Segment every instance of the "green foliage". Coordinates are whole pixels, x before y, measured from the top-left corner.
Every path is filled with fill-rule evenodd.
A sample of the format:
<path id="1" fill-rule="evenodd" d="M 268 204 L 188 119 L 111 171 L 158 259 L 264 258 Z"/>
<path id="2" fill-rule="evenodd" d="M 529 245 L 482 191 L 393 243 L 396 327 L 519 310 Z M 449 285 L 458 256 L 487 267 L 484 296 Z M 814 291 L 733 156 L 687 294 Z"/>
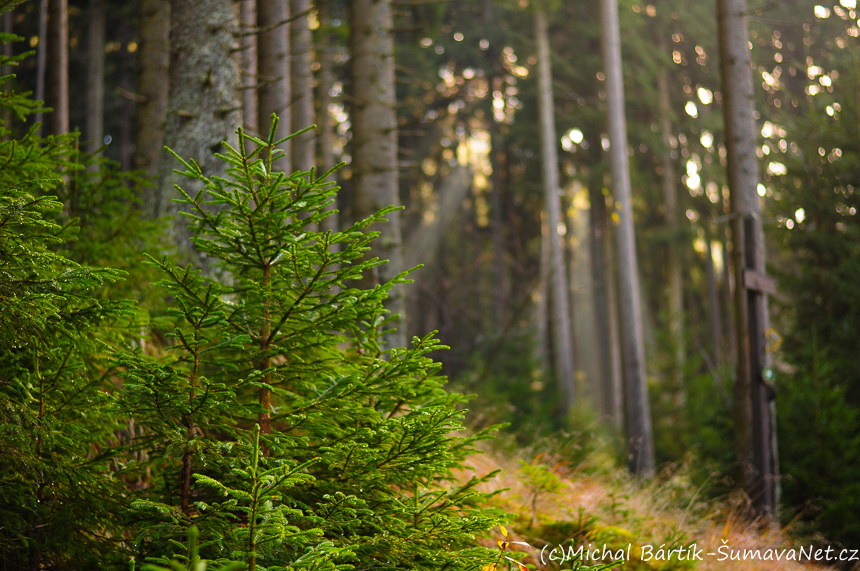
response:
<path id="1" fill-rule="evenodd" d="M 137 542 L 139 555 L 163 561 L 192 523 L 201 530 L 200 554 L 213 560 L 236 557 L 267 568 L 337 568 L 356 560 L 386 568 L 407 566 L 414 569 L 471 568 L 485 560 L 486 552 L 473 546 L 474 535 L 490 528 L 501 515 L 480 507 L 486 496 L 474 489 L 490 475 L 455 483 L 455 471 L 485 433 L 463 437 L 450 436 L 461 428 L 463 395 L 445 392 L 438 368 L 425 354 L 441 347 L 429 336 L 413 340 L 413 347 L 382 350 L 379 342 L 389 320 L 382 303 L 394 282 L 363 291 L 352 285 L 381 261 L 363 259 L 374 234 L 363 230 L 392 209 L 386 209 L 340 233 L 316 231 L 337 188 L 313 171 L 285 176 L 274 168 L 280 142 L 255 138 L 239 130 L 239 148 L 229 148 L 221 158 L 230 164 L 227 178 L 207 178 L 195 163 L 182 161 L 182 175 L 201 182 L 205 188 L 192 197 L 180 189 L 181 201 L 190 206 L 194 246 L 207 257 L 215 275 L 176 266 L 163 258 L 149 262 L 164 276 L 157 284 L 173 301 L 160 326 L 170 323 L 172 344 L 158 363 L 139 352 L 118 357 L 125 371 L 122 404 L 144 430 L 134 446 L 148 452 L 152 485 L 138 495 L 140 526 Z"/>
<path id="2" fill-rule="evenodd" d="M 5 566 L 9 569 L 51 567 L 56 569 L 92 567 L 117 561 L 124 487 L 114 473 L 113 445 L 121 420 L 111 414 L 114 375 L 104 357 L 107 347 L 120 336 L 133 316 L 130 304 L 94 295 L 120 281 L 123 271 L 89 265 L 84 257 L 75 262 L 65 254 L 80 226 L 70 215 L 66 181 L 82 167 L 77 162 L 73 136 L 38 138 L 33 127 L 17 138 L 5 122 L 0 128 L 0 266 L 0 457 L 0 484 L 4 490 L 0 502 L 0 552 Z M 26 119 L 39 105 L 9 88 L 3 77 L 0 113 Z M 20 59 L 0 56 L 0 65 L 16 65 Z M 81 185 L 81 196 L 89 200 L 90 185 Z M 3 42 L 20 39 L 3 34 Z"/>

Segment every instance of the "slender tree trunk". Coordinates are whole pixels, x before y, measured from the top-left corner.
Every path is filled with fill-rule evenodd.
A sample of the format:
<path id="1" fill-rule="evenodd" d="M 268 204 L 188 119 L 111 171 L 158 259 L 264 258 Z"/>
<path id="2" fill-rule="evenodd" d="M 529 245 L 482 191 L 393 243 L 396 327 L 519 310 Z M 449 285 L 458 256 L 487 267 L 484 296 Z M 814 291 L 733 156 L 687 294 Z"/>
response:
<path id="1" fill-rule="evenodd" d="M 614 393 L 612 379 L 611 344 L 608 308 L 608 282 L 612 272 L 607 272 L 607 267 L 604 246 L 607 231 L 605 198 L 602 192 L 602 186 L 593 177 L 589 188 L 590 208 L 592 281 L 595 311 L 595 333 L 597 337 L 598 361 L 600 380 L 600 399 L 602 415 L 618 424 L 624 420 L 616 418 L 613 405 Z"/>
<path id="2" fill-rule="evenodd" d="M 48 39 L 49 64 L 48 69 L 48 92 L 47 105 L 53 109 L 49 116 L 49 133 L 55 135 L 69 133 L 69 81 L 68 68 L 69 64 L 68 55 L 68 5 L 67 0 L 49 0 Z"/>
<path id="3" fill-rule="evenodd" d="M 122 118 L 120 137 L 120 159 L 122 171 L 128 171 L 132 169 L 134 152 L 134 132 L 135 106 L 134 102 L 131 98 L 123 97 Z M 136 92 L 135 80 L 136 76 L 136 57 L 124 50 L 121 57 L 121 68 L 120 85 L 122 89 L 129 93 Z M 120 25 L 120 36 L 124 45 L 128 45 L 134 38 L 133 31 L 126 21 Z"/>
<path id="4" fill-rule="evenodd" d="M 331 89 L 334 83 L 331 58 L 327 50 L 323 49 L 319 51 L 317 56 L 320 64 L 318 85 L 319 99 L 319 105 L 317 122 L 319 135 L 320 170 L 325 171 L 333 167 L 335 163 L 334 154 L 334 133 L 332 127 L 329 108 L 332 103 Z M 322 47 L 327 48 L 332 45 L 332 36 L 330 30 L 329 4 L 331 0 L 320 0 L 318 4 L 318 18 Z M 321 231 L 337 231 L 339 227 L 338 212 L 333 212 L 322 222 Z M 329 210 L 337 210 L 337 200 L 329 208 Z"/>
<path id="5" fill-rule="evenodd" d="M 288 55 L 290 25 L 284 22 L 289 18 L 289 0 L 268 0 L 257 4 L 257 23 L 261 31 L 258 36 L 258 110 L 261 135 L 268 136 L 271 124 L 271 117 L 274 113 L 279 116 L 279 123 L 274 139 L 279 140 L 290 134 L 291 130 L 290 112 L 288 108 L 291 97 L 290 74 L 290 63 Z M 287 153 L 277 168 L 287 171 L 291 169 L 290 158 L 291 146 L 289 140 L 280 147 Z"/>
<path id="6" fill-rule="evenodd" d="M 399 204 L 398 133 L 395 109 L 395 79 L 391 0 L 350 0 L 349 5 L 352 32 L 350 41 L 353 112 L 352 164 L 354 201 L 353 210 L 355 220 L 366 218 L 382 208 Z M 372 278 L 381 283 L 389 281 L 403 270 L 400 212 L 393 212 L 386 216 L 389 221 L 378 228 L 382 235 L 373 243 L 370 255 L 390 261 L 375 270 L 379 273 Z M 397 330 L 387 341 L 389 347 L 405 347 L 407 328 L 405 298 L 401 285 L 390 290 L 386 307 L 393 313 L 401 316 L 396 324 Z"/>
<path id="7" fill-rule="evenodd" d="M 48 32 L 47 33 L 48 10 L 48 0 L 40 0 L 39 17 L 37 57 L 36 86 L 35 98 L 39 101 L 45 101 L 45 92 L 47 68 Z M 37 113 L 34 120 L 38 123 L 43 123 L 43 113 Z M 45 130 L 40 126 L 37 133 L 40 137 Z"/>
<path id="8" fill-rule="evenodd" d="M 735 272 L 735 318 L 738 344 L 734 407 L 738 459 L 742 468 L 741 481 L 749 491 L 757 510 L 774 516 L 776 509 L 774 478 L 777 471 L 773 452 L 775 436 L 772 420 L 774 412 L 769 402 L 771 396 L 762 376 L 765 359 L 763 334 L 768 324 L 767 297 L 746 287 L 745 273 L 749 271 L 764 274 L 764 240 L 759 199 L 756 192 L 759 176 L 756 152 L 757 132 L 754 114 L 754 86 L 751 74 L 746 0 L 718 0 L 717 5 L 724 116 L 727 154 L 727 171 L 731 196 L 733 251 L 733 264 Z"/>
<path id="9" fill-rule="evenodd" d="M 502 231 L 503 224 L 501 195 L 502 191 L 499 154 L 499 136 L 491 126 L 491 166 L 492 170 L 491 179 L 492 190 L 490 196 L 492 215 L 490 222 L 494 259 L 493 268 L 494 290 L 494 314 L 496 327 L 500 329 L 504 327 L 505 299 L 505 283 L 504 276 L 505 264 Z"/>
<path id="10" fill-rule="evenodd" d="M 538 99 L 541 146 L 542 176 L 546 203 L 550 257 L 550 274 L 553 310 L 552 314 L 553 345 L 557 378 L 563 393 L 562 409 L 564 414 L 576 404 L 576 385 L 566 268 L 561 240 L 558 230 L 561 223 L 561 206 L 558 170 L 557 141 L 555 129 L 548 31 L 545 12 L 539 9 L 535 13 L 535 31 L 538 54 Z"/>
<path id="11" fill-rule="evenodd" d="M 733 260 L 729 248 L 729 240 L 723 231 L 722 243 L 723 259 L 723 305 L 725 309 L 724 317 L 726 322 L 725 331 L 725 335 L 728 341 L 725 347 L 725 361 L 729 364 L 729 368 L 733 370 L 737 361 L 736 351 L 738 346 L 737 339 L 737 330 L 733 315 L 734 305 L 734 295 L 732 273 L 732 268 Z"/>
<path id="12" fill-rule="evenodd" d="M 311 5 L 310 0 L 291 0 L 291 12 L 296 19 L 292 22 L 290 35 L 292 100 L 290 105 L 293 130 L 300 130 L 314 125 L 313 95 L 311 63 L 313 52 L 312 39 L 308 15 Z M 315 144 L 314 131 L 309 131 L 292 140 L 292 170 L 305 172 L 314 166 Z"/>
<path id="13" fill-rule="evenodd" d="M 685 358 L 682 267 L 679 245 L 679 222 L 677 180 L 674 160 L 671 155 L 671 140 L 673 133 L 668 64 L 662 61 L 657 76 L 658 82 L 660 122 L 664 146 L 662 160 L 663 173 L 662 178 L 666 223 L 669 235 L 668 285 L 667 290 L 669 329 L 675 352 L 673 375 L 679 388 L 683 386 L 683 374 Z M 669 50 L 662 32 L 658 36 L 659 53 L 662 59 L 669 59 Z"/>
<path id="14" fill-rule="evenodd" d="M 615 428 L 621 433 L 626 425 L 624 401 L 625 396 L 624 377 L 622 363 L 623 359 L 621 347 L 621 338 L 619 327 L 618 295 L 615 277 L 618 273 L 613 250 L 615 227 L 610 231 L 606 232 L 604 246 L 604 251 L 606 255 L 606 267 L 608 271 L 606 283 L 607 287 L 608 310 L 611 356 L 612 409 L 615 422 Z"/>
<path id="15" fill-rule="evenodd" d="M 629 450 L 628 467 L 634 474 L 651 475 L 654 469 L 654 456 L 651 421 L 646 381 L 642 315 L 632 213 L 631 186 L 629 172 L 619 23 L 616 0 L 601 0 L 601 40 L 608 95 L 608 124 L 612 181 L 615 198 L 619 208 L 620 223 L 617 229 L 618 269 L 620 288 L 620 310 L 622 343 L 624 355 L 626 422 Z"/>
<path id="16" fill-rule="evenodd" d="M 237 24 L 231 0 L 172 0 L 171 19 L 171 52 L 167 122 L 164 140 L 165 144 L 183 158 L 195 160 L 207 176 L 224 175 L 226 164 L 214 155 L 223 151 L 222 141 L 236 139 L 232 132 L 242 123 L 239 72 L 231 55 L 235 47 L 234 36 Z M 173 184 L 178 184 L 193 196 L 198 188 L 187 179 L 172 172 L 177 166 L 176 160 L 165 151 L 160 164 L 160 194 L 157 198 L 155 215 L 173 214 L 178 206 L 170 201 L 177 196 Z M 180 249 L 190 254 L 189 235 L 184 217 L 175 217 L 172 230 L 173 241 Z"/>
<path id="17" fill-rule="evenodd" d="M 240 31 L 243 35 L 241 37 L 241 64 L 243 118 L 245 130 L 258 135 L 260 130 L 259 125 L 258 100 L 256 87 L 257 81 L 257 35 L 253 33 L 257 25 L 257 0 L 240 0 Z"/>
<path id="18" fill-rule="evenodd" d="M 709 321 L 711 332 L 711 351 L 713 363 L 718 367 L 721 360 L 721 330 L 720 309 L 718 292 L 710 232 L 706 233 L 706 273 L 708 285 L 709 313 Z"/>
<path id="19" fill-rule="evenodd" d="M 536 323 L 538 342 L 537 349 L 539 353 L 541 372 L 546 380 L 552 375 L 552 352 L 550 347 L 549 314 L 550 310 L 549 299 L 550 266 L 551 262 L 548 226 L 545 215 L 541 215 L 541 242 L 537 308 Z"/>
<path id="20" fill-rule="evenodd" d="M 10 9 L 2 14 L 2 29 L 5 34 L 13 34 L 13 9 Z M 8 58 L 13 56 L 13 42 L 7 42 L 3 44 L 3 55 Z M 4 108 L 2 112 L 2 118 L 5 125 L 9 128 L 12 115 L 8 108 Z M 2 68 L 2 74 L 7 75 L 11 74 L 11 65 L 4 65 Z"/>
<path id="21" fill-rule="evenodd" d="M 163 150 L 165 127 L 167 117 L 169 82 L 170 44 L 170 16 L 171 6 L 169 0 L 140 0 L 139 12 L 140 16 L 138 62 L 139 67 L 138 91 L 143 97 L 137 108 L 137 120 L 135 134 L 135 168 L 143 170 L 147 176 L 154 178 L 159 175 L 160 158 Z M 148 215 L 157 216 L 159 191 L 156 183 L 155 187 L 147 192 L 143 205 Z"/>
<path id="22" fill-rule="evenodd" d="M 88 39 L 86 126 L 85 139 L 90 142 L 89 151 L 94 153 L 103 145 L 104 133 L 104 76 L 105 54 L 105 0 L 90 0 L 89 4 Z"/>

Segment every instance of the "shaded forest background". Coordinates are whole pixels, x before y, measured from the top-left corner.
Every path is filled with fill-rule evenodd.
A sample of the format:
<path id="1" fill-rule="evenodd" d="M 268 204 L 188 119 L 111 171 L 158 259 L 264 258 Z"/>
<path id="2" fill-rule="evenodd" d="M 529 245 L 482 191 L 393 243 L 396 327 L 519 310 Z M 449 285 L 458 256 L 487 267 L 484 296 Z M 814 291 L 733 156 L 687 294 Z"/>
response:
<path id="1" fill-rule="evenodd" d="M 63 196 L 68 217 L 80 219 L 81 239 L 66 250 L 72 260 L 126 270 L 130 277 L 103 290 L 106 299 L 135 298 L 153 319 L 135 342 L 148 351 L 169 344 L 159 321 L 170 306 L 141 262 L 143 252 L 171 254 L 206 268 L 207 258 L 187 245 L 186 221 L 171 201 L 175 162 L 160 148 L 167 143 L 182 157 L 196 157 L 205 174 L 220 172 L 212 154 L 240 123 L 250 135 L 266 137 L 272 111 L 282 116 L 275 139 L 316 123 L 317 128 L 286 143 L 285 171 L 326 171 L 337 164 L 336 215 L 320 221 L 319 230 L 344 230 L 389 204 L 400 205 L 372 253 L 395 262 L 366 274 L 363 284 L 385 283 L 403 270 L 422 264 L 385 302 L 401 318 L 384 340 L 392 348 L 433 331 L 448 349 L 431 351 L 455 391 L 475 395 L 466 422 L 476 432 L 502 422 L 509 447 L 524 446 L 558 430 L 576 434 L 581 449 L 605 448 L 619 465 L 627 461 L 618 272 L 615 241 L 622 215 L 610 174 L 607 70 L 601 55 L 600 14 L 596 3 L 519 1 L 263 2 L 250 17 L 246 1 L 171 2 L 153 0 L 46 1 L 21 3 L 3 14 L 3 31 L 21 38 L 4 44 L 5 56 L 29 55 L 6 69 L 15 92 L 31 92 L 55 111 L 7 119 L 10 137 L 20 137 L 44 118 L 44 136 L 78 131 L 83 164 L 100 154 L 110 161 L 110 195 Z M 803 530 L 850 547 L 860 544 L 860 415 L 857 326 L 860 322 L 860 229 L 857 216 L 860 174 L 860 29 L 854 0 L 832 4 L 792 0 L 778 3 L 750 2 L 748 17 L 760 180 L 758 185 L 768 273 L 776 277 L 778 293 L 769 297 L 766 380 L 774 386 L 782 521 L 803 521 Z M 737 361 L 730 201 L 715 2 L 618 1 L 632 202 L 647 389 L 656 464 L 686 460 L 703 468 L 693 475 L 717 497 L 738 484 L 733 389 Z M 541 158 L 539 52 L 535 15 L 546 17 L 560 208 L 554 229 L 546 208 Z M 363 48 L 356 39 L 381 4 L 390 7 L 394 73 L 389 84 L 372 82 L 373 65 L 361 71 Z M 551 236 L 561 236 L 565 297 L 561 308 L 552 290 Z M 569 320 L 571 375 L 565 373 L 555 321 L 561 313 Z M 392 116 L 368 114 L 367 94 L 389 91 Z M 62 68 L 57 41 L 68 45 L 68 86 L 54 72 Z M 205 100 L 193 85 L 207 65 Z M 395 182 L 378 176 L 393 170 Z"/>

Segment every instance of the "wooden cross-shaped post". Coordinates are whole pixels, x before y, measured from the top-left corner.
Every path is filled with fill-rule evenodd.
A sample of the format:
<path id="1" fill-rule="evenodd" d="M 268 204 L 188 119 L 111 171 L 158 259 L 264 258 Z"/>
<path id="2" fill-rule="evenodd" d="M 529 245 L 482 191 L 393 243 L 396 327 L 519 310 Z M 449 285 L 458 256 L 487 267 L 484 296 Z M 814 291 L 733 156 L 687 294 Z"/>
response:
<path id="1" fill-rule="evenodd" d="M 748 214 L 744 219 L 745 268 L 743 282 L 747 297 L 750 381 L 752 412 L 752 441 L 753 463 L 757 473 L 750 495 L 757 510 L 777 518 L 778 503 L 776 482 L 778 471 L 775 451 L 776 436 L 771 404 L 775 397 L 774 387 L 765 375 L 766 367 L 765 321 L 766 295 L 775 295 L 775 279 L 764 274 L 764 268 L 758 267 L 763 257 L 758 250 L 764 246 L 758 243 L 758 234 L 754 217 Z"/>

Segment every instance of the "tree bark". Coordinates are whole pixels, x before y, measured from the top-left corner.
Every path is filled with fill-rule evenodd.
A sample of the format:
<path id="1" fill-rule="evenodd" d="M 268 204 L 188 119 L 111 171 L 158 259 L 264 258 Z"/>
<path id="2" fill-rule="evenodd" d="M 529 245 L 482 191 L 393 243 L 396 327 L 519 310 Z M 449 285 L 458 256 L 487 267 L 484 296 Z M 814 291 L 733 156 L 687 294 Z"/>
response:
<path id="1" fill-rule="evenodd" d="M 757 187 L 759 176 L 756 152 L 757 138 L 754 103 L 754 85 L 751 73 L 746 0 L 718 0 L 717 7 L 727 160 L 727 172 L 731 197 L 733 247 L 732 251 L 735 280 L 735 323 L 737 330 L 737 366 L 734 393 L 734 408 L 737 452 L 742 472 L 740 478 L 759 512 L 772 515 L 776 513 L 775 475 L 775 433 L 772 420 L 775 412 L 769 402 L 772 398 L 770 388 L 764 383 L 763 370 L 765 364 L 764 335 L 768 322 L 767 297 L 746 287 L 744 277 L 747 270 L 763 274 L 765 270 L 763 229 Z"/>
<path id="2" fill-rule="evenodd" d="M 319 105 L 317 121 L 319 136 L 320 170 L 325 171 L 334 166 L 334 133 L 332 127 L 329 109 L 332 102 L 331 90 L 334 82 L 332 70 L 332 62 L 327 51 L 321 50 L 317 55 L 320 63 L 318 88 L 319 96 Z M 320 0 L 318 4 L 318 16 L 322 45 L 327 47 L 333 44 L 330 29 L 329 4 L 330 0 Z M 336 232 L 339 228 L 337 206 L 337 200 L 327 209 L 333 212 L 321 223 L 321 230 Z"/>
<path id="3" fill-rule="evenodd" d="M 604 246 L 607 231 L 605 198 L 602 192 L 602 185 L 593 179 L 589 186 L 591 241 L 590 239 L 593 293 L 595 312 L 595 329 L 594 333 L 597 337 L 598 363 L 600 382 L 600 410 L 605 417 L 614 421 L 619 426 L 624 418 L 615 418 L 615 411 L 613 405 L 614 393 L 612 380 L 611 343 L 609 324 L 608 297 L 608 281 L 611 277 L 611 271 L 607 273 L 607 267 Z"/>
<path id="4" fill-rule="evenodd" d="M 48 0 L 40 0 L 39 16 L 37 58 L 36 83 L 35 97 L 37 101 L 45 101 L 45 92 L 47 60 L 48 38 L 47 26 L 48 16 Z M 43 121 L 43 115 L 41 112 L 36 114 L 35 121 L 41 124 Z M 45 129 L 40 125 L 37 133 L 40 137 Z"/>
<path id="5" fill-rule="evenodd" d="M 232 131 L 241 124 L 240 80 L 238 69 L 231 55 L 235 47 L 234 35 L 237 27 L 234 9 L 230 0 L 171 0 L 171 53 L 167 120 L 164 140 L 166 145 L 186 160 L 193 158 L 207 176 L 224 175 L 227 164 L 214 155 L 223 151 L 222 141 L 236 139 Z M 173 184 L 178 184 L 193 196 L 198 189 L 186 179 L 173 172 L 177 165 L 176 160 L 165 151 L 160 164 L 160 192 L 155 205 L 156 216 L 175 213 L 178 206 L 170 201 L 177 196 Z M 183 251 L 190 254 L 189 235 L 184 217 L 176 217 L 173 222 L 172 231 L 174 243 Z"/>
<path id="6" fill-rule="evenodd" d="M 308 15 L 311 5 L 310 0 L 291 0 L 291 12 L 296 19 L 292 22 L 290 35 L 291 57 L 290 69 L 291 73 L 292 99 L 290 107 L 292 126 L 297 131 L 314 125 L 313 96 L 311 62 L 313 54 L 312 39 Z M 314 131 L 308 131 L 292 140 L 292 171 L 309 171 L 314 165 L 315 145 Z"/>
<path id="7" fill-rule="evenodd" d="M 535 32 L 537 44 L 538 70 L 538 104 L 541 145 L 542 176 L 546 203 L 550 257 L 550 275 L 553 310 L 552 315 L 553 346 L 557 379 L 562 390 L 562 412 L 565 413 L 576 404 L 576 385 L 566 267 L 559 229 L 561 222 L 561 207 L 556 134 L 555 128 L 548 30 L 545 11 L 538 9 L 535 13 Z"/>
<path id="8" fill-rule="evenodd" d="M 89 4 L 87 82 L 86 123 L 85 139 L 90 142 L 89 151 L 94 153 L 103 145 L 104 133 L 104 76 L 105 54 L 105 20 L 106 16 L 104 0 L 90 0 Z"/>
<path id="9" fill-rule="evenodd" d="M 389 205 L 399 205 L 398 134 L 395 109 L 395 79 L 391 0 L 350 0 L 349 7 L 352 30 L 350 42 L 353 110 L 352 173 L 354 195 L 353 218 L 358 221 Z M 377 268 L 372 280 L 381 283 L 389 281 L 403 270 L 400 211 L 386 215 L 389 221 L 378 228 L 382 235 L 372 245 L 370 256 L 390 261 Z M 389 348 L 406 346 L 406 332 L 407 328 L 405 298 L 400 285 L 390 290 L 386 307 L 401 318 L 395 323 L 397 331 L 387 339 Z"/>
<path id="10" fill-rule="evenodd" d="M 252 33 L 256 28 L 257 22 L 257 0 L 240 0 L 240 32 L 245 35 L 241 35 L 241 65 L 243 118 L 245 131 L 255 134 L 259 134 L 259 120 L 257 90 L 257 35 Z"/>
<path id="11" fill-rule="evenodd" d="M 139 67 L 138 82 L 138 89 L 143 99 L 137 107 L 137 121 L 135 133 L 135 167 L 144 171 L 148 177 L 156 178 L 159 174 L 160 158 L 163 150 L 165 127 L 167 115 L 169 83 L 171 5 L 169 0 L 140 0 L 139 15 L 140 13 L 138 63 Z M 159 193 L 157 187 L 149 190 L 143 204 L 148 215 L 155 217 Z"/>
<path id="12" fill-rule="evenodd" d="M 68 71 L 69 67 L 68 50 L 68 5 L 67 0 L 49 0 L 48 34 L 48 90 L 46 104 L 53 109 L 49 117 L 49 132 L 54 135 L 67 134 L 69 130 L 69 80 Z"/>
<path id="13" fill-rule="evenodd" d="M 286 23 L 290 13 L 288 0 L 268 0 L 257 4 L 257 23 L 260 30 L 257 47 L 258 52 L 258 111 L 260 131 L 264 138 L 269 135 L 272 114 L 278 115 L 279 121 L 274 139 L 279 140 L 289 135 L 291 131 L 290 112 L 288 108 L 291 96 L 290 83 L 290 63 L 288 55 L 290 25 Z M 280 146 L 286 153 L 278 168 L 288 172 L 291 168 L 290 157 L 291 146 L 289 140 Z"/>
<path id="14" fill-rule="evenodd" d="M 628 467 L 636 475 L 651 475 L 654 470 L 654 456 L 652 430 L 646 380 L 642 316 L 632 211 L 631 188 L 629 172 L 619 23 L 617 0 L 601 0 L 601 41 L 608 96 L 608 128 L 610 144 L 610 160 L 613 189 L 618 208 L 620 222 L 616 232 L 619 274 L 621 331 L 624 360 L 626 423 L 629 450 Z"/>
<path id="15" fill-rule="evenodd" d="M 659 52 L 662 60 L 658 73 L 660 127 L 663 135 L 662 182 L 666 224 L 669 236 L 668 282 L 666 293 L 668 304 L 669 331 L 675 353 L 673 367 L 674 380 L 679 388 L 683 386 L 683 374 L 685 359 L 682 266 L 680 257 L 679 240 L 679 222 L 677 180 L 674 160 L 671 155 L 671 139 L 673 135 L 668 63 L 670 55 L 664 36 L 661 32 L 658 37 Z"/>

